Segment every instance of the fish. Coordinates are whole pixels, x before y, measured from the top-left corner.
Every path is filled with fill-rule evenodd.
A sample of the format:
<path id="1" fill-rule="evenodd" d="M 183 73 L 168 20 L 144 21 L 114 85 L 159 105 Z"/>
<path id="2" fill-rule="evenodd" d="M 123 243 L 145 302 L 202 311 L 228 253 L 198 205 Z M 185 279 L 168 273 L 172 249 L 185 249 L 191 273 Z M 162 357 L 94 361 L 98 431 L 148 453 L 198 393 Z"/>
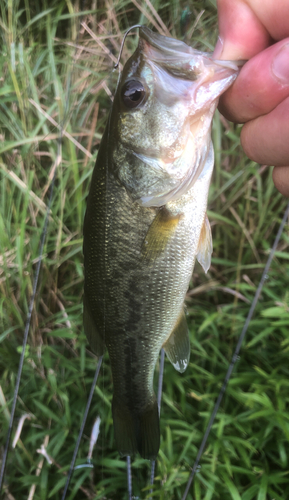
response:
<path id="1" fill-rule="evenodd" d="M 184 306 L 184 302 L 196 258 L 206 273 L 211 265 L 212 239 L 210 225 L 206 214 L 208 193 L 214 162 L 214 155 L 210 132 L 212 119 L 219 97 L 235 80 L 239 67 L 235 62 L 214 60 L 211 54 L 198 51 L 181 41 L 158 34 L 143 25 L 139 30 L 139 42 L 136 50 L 126 63 L 120 76 L 110 114 L 99 149 L 89 191 L 83 229 L 84 277 L 83 316 L 84 332 L 93 351 L 99 357 L 108 349 L 112 373 L 113 385 L 112 411 L 116 446 L 120 456 L 134 456 L 138 453 L 145 459 L 156 459 L 160 444 L 160 428 L 157 402 L 153 387 L 155 365 L 162 347 L 175 369 L 182 373 L 188 367 L 190 356 L 190 341 Z"/>

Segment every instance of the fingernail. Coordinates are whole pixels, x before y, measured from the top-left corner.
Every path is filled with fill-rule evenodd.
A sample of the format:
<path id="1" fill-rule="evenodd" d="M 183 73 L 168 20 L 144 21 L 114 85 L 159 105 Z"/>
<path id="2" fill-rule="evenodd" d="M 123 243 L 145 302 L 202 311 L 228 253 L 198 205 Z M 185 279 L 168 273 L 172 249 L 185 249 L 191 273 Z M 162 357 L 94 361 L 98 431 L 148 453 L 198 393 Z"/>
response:
<path id="1" fill-rule="evenodd" d="M 219 35 L 216 46 L 214 50 L 214 57 L 215 59 L 219 59 L 221 56 L 223 49 L 223 40 Z"/>
<path id="2" fill-rule="evenodd" d="M 289 44 L 285 44 L 275 56 L 272 63 L 272 72 L 275 77 L 280 83 L 285 84 L 289 84 Z"/>

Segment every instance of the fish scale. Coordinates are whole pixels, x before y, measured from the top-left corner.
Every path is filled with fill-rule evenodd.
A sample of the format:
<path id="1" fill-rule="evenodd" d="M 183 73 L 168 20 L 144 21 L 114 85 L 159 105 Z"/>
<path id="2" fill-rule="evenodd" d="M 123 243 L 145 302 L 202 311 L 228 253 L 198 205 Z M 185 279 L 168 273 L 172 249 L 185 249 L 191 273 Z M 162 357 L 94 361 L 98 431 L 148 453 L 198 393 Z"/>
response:
<path id="1" fill-rule="evenodd" d="M 195 51 L 181 42 L 155 34 L 146 28 L 141 28 L 139 48 L 125 66 L 118 86 L 108 124 L 101 143 L 89 193 L 84 225 L 84 260 L 85 274 L 84 297 L 84 329 L 93 350 L 100 356 L 107 347 L 111 364 L 114 390 L 112 407 L 116 444 L 121 455 L 135 455 L 137 451 L 146 459 L 156 458 L 160 441 L 158 408 L 153 388 L 154 369 L 162 346 L 176 369 L 182 372 L 188 365 L 190 353 L 189 338 L 183 306 L 196 257 L 207 271 L 212 250 L 210 229 L 206 216 L 207 198 L 213 167 L 213 152 L 210 136 L 210 126 L 218 95 L 234 80 L 237 70 L 232 64 L 216 63 L 208 55 Z M 165 90 L 166 74 L 172 90 L 172 78 L 175 83 L 175 94 L 170 105 Z M 188 66 L 188 51 L 195 63 L 197 73 L 193 73 L 193 62 Z M 164 106 L 170 107 L 165 115 L 156 111 Z M 198 94 L 198 85 L 207 85 L 206 89 Z M 221 85 L 216 96 L 216 84 L 219 80 Z M 155 106 L 156 98 L 162 103 L 159 108 Z M 203 99 L 203 114 L 199 113 Z"/>

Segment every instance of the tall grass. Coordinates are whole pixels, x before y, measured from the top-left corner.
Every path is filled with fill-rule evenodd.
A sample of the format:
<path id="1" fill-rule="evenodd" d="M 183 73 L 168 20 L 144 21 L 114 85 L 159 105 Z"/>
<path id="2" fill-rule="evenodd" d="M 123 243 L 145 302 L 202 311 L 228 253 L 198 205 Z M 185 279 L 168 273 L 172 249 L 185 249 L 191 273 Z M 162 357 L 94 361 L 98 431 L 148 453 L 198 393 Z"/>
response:
<path id="1" fill-rule="evenodd" d="M 28 413 L 17 446 L 9 453 L 5 486 L 7 499 L 60 499 L 96 364 L 82 331 L 82 224 L 90 178 L 117 78 L 112 69 L 125 29 L 136 23 L 160 26 L 156 14 L 146 2 L 75 2 L 61 0 L 46 2 L 21 0 L 2 0 L 0 25 L 3 51 L 0 55 L 0 134 L 0 370 L 0 443 L 3 450 L 22 342 L 23 332 L 38 254 L 50 183 L 56 167 L 57 175 L 38 292 L 34 308 L 14 426 L 15 431 L 22 415 Z M 167 361 L 165 367 L 161 424 L 161 448 L 158 456 L 153 498 L 180 499 L 219 390 L 285 208 L 286 202 L 273 186 L 270 167 L 253 163 L 243 155 L 239 142 L 240 127 L 229 123 L 217 113 L 212 126 L 217 165 L 210 191 L 209 214 L 215 243 L 212 264 L 207 276 L 196 266 L 187 300 L 192 349 L 190 367 L 180 376 Z M 288 229 L 283 235 L 235 371 L 218 414 L 198 473 L 188 499 L 259 500 L 289 498 L 288 442 L 289 438 L 289 332 L 288 253 L 289 237 Z M 94 468 L 75 471 L 68 499 L 127 499 L 125 463 L 115 450 L 111 411 L 112 385 L 109 361 L 106 355 L 82 442 L 77 463 L 85 463 L 88 452 L 90 431 L 97 416 L 101 417 L 100 435 L 92 460 Z M 174 1 L 169 3 L 153 2 L 154 8 L 171 34 L 201 49 L 212 50 L 217 36 L 215 3 L 196 1 L 188 5 Z M 149 464 L 138 457 L 132 464 L 134 496 L 149 499 Z M 129 36 L 121 59 L 125 61 L 136 45 L 136 36 Z M 43 443 L 51 459 L 51 465 L 39 452 Z M 58 142 L 61 127 L 64 131 L 58 158 Z M 201 13 L 197 26 L 192 30 L 196 19 Z"/>

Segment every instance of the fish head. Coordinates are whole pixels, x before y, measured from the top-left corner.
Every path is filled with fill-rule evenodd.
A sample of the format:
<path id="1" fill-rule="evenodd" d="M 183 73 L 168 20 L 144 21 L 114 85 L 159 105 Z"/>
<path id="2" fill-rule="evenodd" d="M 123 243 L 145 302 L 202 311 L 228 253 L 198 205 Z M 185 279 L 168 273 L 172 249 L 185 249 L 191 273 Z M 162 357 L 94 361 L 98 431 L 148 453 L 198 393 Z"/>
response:
<path id="1" fill-rule="evenodd" d="M 137 49 L 125 65 L 118 84 L 111 115 L 109 129 L 110 151 L 114 174 L 125 187 L 132 199 L 144 206 L 153 207 L 165 205 L 168 201 L 178 199 L 191 188 L 205 166 L 210 147 L 210 129 L 213 114 L 216 108 L 219 96 L 229 87 L 236 77 L 239 69 L 235 62 L 214 60 L 211 54 L 198 51 L 178 40 L 157 34 L 145 27 L 141 27 L 139 33 L 139 43 Z"/>

